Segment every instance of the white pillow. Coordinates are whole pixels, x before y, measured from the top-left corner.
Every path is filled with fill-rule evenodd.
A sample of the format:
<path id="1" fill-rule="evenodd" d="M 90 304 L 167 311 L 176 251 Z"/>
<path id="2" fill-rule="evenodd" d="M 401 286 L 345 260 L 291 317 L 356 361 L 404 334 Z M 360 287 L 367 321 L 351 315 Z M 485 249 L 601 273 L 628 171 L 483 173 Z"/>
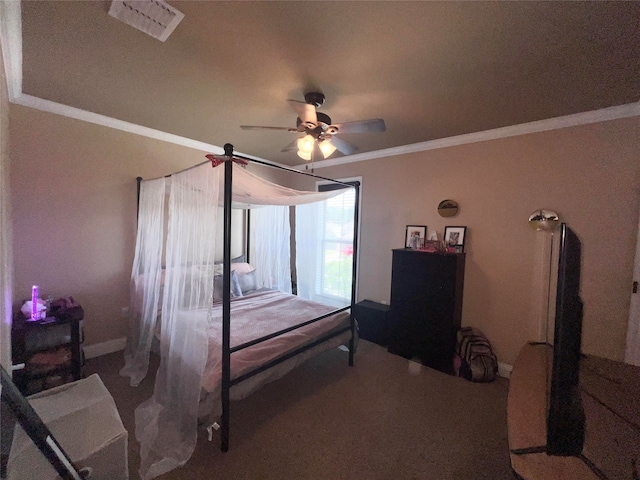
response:
<path id="1" fill-rule="evenodd" d="M 255 267 L 254 267 L 248 263 L 231 263 L 231 270 L 236 272 L 240 275 L 244 274 L 249 273 L 255 270 Z"/>
<path id="2" fill-rule="evenodd" d="M 240 287 L 243 295 L 250 291 L 257 289 L 257 281 L 255 271 L 255 269 L 248 273 L 244 274 L 237 275 Z"/>

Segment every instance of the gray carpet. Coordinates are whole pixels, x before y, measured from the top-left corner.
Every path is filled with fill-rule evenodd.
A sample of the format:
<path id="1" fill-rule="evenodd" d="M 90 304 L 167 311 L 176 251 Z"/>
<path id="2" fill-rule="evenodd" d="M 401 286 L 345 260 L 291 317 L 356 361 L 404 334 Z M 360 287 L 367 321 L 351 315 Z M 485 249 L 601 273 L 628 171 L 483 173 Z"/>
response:
<path id="1" fill-rule="evenodd" d="M 195 453 L 186 465 L 158 478 L 167 479 L 369 479 L 512 479 L 509 460 L 506 420 L 507 381 L 501 378 L 490 384 L 476 384 L 444 374 L 388 353 L 385 348 L 366 341 L 360 341 L 353 368 L 347 366 L 347 352 L 335 349 L 305 363 L 280 380 L 267 385 L 246 399 L 231 404 L 231 430 L 229 451 L 223 454 L 219 448 L 219 436 L 214 436 L 214 442 L 207 442 L 206 432 L 200 434 Z M 113 396 L 129 434 L 129 462 L 131 479 L 138 479 L 139 447 L 134 435 L 133 414 L 135 406 L 151 395 L 154 374 L 150 374 L 139 387 L 133 388 L 117 373 L 123 363 L 122 352 L 87 360 L 85 374 L 98 373 Z"/>

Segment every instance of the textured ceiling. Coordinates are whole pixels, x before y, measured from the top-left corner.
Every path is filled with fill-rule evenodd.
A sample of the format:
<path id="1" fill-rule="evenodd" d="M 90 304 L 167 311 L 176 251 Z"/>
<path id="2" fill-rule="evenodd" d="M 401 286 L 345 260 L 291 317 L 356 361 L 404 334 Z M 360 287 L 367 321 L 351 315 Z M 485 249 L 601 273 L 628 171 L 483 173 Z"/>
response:
<path id="1" fill-rule="evenodd" d="M 640 100 L 640 2 L 367 2 L 331 1 L 243 2 L 169 1 L 186 16 L 165 44 L 109 16 L 109 1 L 27 1 L 22 3 L 23 59 L 23 93 L 211 144 L 233 143 L 238 151 L 288 165 L 302 164 L 294 152 L 281 152 L 297 135 L 284 131 L 242 131 L 240 124 L 295 127 L 296 116 L 285 100 L 303 100 L 304 92 L 317 89 L 327 96 L 320 110 L 337 123 L 383 117 L 388 129 L 383 133 L 345 134 L 341 137 L 357 146 L 359 153 L 406 145 L 630 103 Z"/>

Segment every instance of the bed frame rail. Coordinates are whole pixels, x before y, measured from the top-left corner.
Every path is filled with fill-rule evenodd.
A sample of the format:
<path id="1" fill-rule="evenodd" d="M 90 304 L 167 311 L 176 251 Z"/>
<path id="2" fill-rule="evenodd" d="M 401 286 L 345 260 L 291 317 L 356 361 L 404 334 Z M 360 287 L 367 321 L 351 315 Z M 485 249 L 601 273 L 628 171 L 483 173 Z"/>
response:
<path id="1" fill-rule="evenodd" d="M 308 325 L 312 324 L 346 310 L 350 309 L 352 307 L 349 306 L 333 311 L 297 325 L 289 327 L 257 339 L 252 340 L 243 344 L 230 348 L 230 353 L 234 353 L 262 342 Z"/>
<path id="2" fill-rule="evenodd" d="M 233 386 L 264 371 L 285 361 L 316 346 L 325 342 L 345 332 L 350 330 L 350 326 L 345 326 L 345 327 L 324 336 L 308 344 L 298 348 L 250 371 L 231 380 L 229 385 Z"/>

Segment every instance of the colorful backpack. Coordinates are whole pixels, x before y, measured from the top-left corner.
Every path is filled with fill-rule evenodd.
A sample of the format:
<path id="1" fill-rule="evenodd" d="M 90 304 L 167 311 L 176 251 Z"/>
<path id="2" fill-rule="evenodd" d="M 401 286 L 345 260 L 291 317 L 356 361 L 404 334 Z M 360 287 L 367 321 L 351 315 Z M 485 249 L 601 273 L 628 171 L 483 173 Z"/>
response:
<path id="1" fill-rule="evenodd" d="M 498 368 L 497 357 L 493 354 L 490 342 L 480 330 L 472 327 L 463 327 L 457 333 L 456 358 L 454 364 L 458 375 L 468 380 L 475 382 L 490 382 L 494 380 L 497 374 Z"/>

